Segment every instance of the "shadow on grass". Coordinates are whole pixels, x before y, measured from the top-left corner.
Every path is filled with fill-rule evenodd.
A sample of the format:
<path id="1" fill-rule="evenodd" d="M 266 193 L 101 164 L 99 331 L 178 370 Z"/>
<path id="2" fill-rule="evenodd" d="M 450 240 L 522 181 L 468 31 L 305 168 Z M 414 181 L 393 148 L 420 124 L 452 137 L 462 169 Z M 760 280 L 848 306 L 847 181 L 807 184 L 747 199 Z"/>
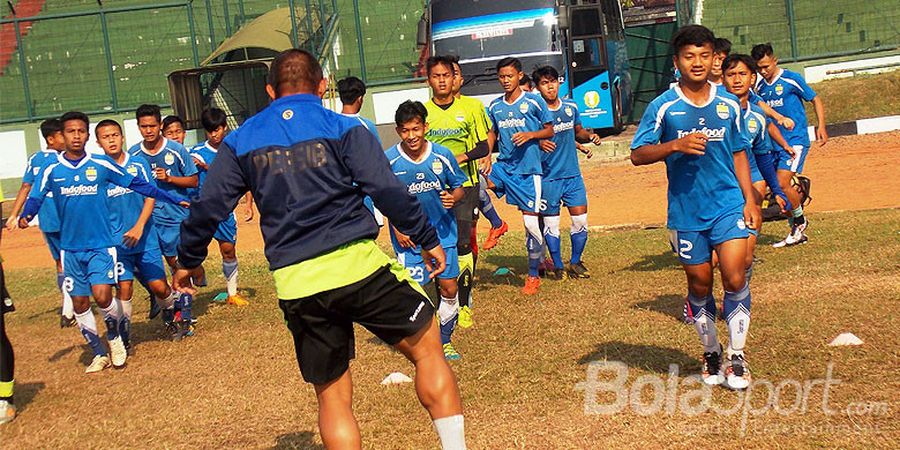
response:
<path id="1" fill-rule="evenodd" d="M 478 267 L 476 267 L 476 284 L 475 288 L 477 296 L 478 286 L 486 286 L 509 285 L 519 287 L 524 286 L 526 274 L 528 273 L 527 260 L 523 250 L 523 255 L 507 255 L 492 253 L 480 253 L 478 260 Z M 510 274 L 495 276 L 494 271 L 490 269 L 484 270 L 485 264 L 499 268 L 506 268 L 510 270 Z"/>
<path id="2" fill-rule="evenodd" d="M 276 444 L 271 448 L 274 450 L 299 449 L 315 449 L 317 450 L 326 448 L 323 445 L 315 443 L 314 438 L 315 434 L 310 431 L 303 431 L 301 432 L 289 433 L 281 435 L 276 438 Z"/>
<path id="3" fill-rule="evenodd" d="M 61 307 L 52 307 L 52 308 L 39 312 L 33 314 L 27 317 L 27 320 L 31 320 L 39 318 L 47 315 L 51 315 L 58 317 L 61 313 Z"/>
<path id="4" fill-rule="evenodd" d="M 79 346 L 73 345 L 74 346 L 67 347 L 59 350 L 48 358 L 48 362 L 57 362 L 77 348 Z"/>
<path id="5" fill-rule="evenodd" d="M 670 294 L 657 296 L 654 300 L 650 300 L 638 303 L 632 306 L 634 309 L 644 309 L 663 314 L 679 322 L 682 322 L 683 309 L 684 305 L 684 297 L 678 295 Z"/>
<path id="6" fill-rule="evenodd" d="M 18 413 L 20 414 L 25 411 L 27 407 L 33 400 L 37 393 L 44 389 L 46 386 L 44 382 L 31 382 L 29 383 L 17 383 L 14 388 L 14 403 Z"/>
<path id="7" fill-rule="evenodd" d="M 653 271 L 662 270 L 680 267 L 680 264 L 675 254 L 671 250 L 666 250 L 660 254 L 654 255 L 643 255 L 640 260 L 634 263 L 630 266 L 624 268 L 625 270 L 634 271 Z"/>
<path id="8" fill-rule="evenodd" d="M 676 364 L 684 370 L 699 369 L 700 365 L 698 360 L 680 350 L 650 345 L 623 343 L 619 341 L 597 344 L 595 350 L 581 357 L 577 362 L 582 365 L 597 361 L 618 361 L 635 368 L 648 370 L 659 373 L 668 373 L 669 365 Z"/>

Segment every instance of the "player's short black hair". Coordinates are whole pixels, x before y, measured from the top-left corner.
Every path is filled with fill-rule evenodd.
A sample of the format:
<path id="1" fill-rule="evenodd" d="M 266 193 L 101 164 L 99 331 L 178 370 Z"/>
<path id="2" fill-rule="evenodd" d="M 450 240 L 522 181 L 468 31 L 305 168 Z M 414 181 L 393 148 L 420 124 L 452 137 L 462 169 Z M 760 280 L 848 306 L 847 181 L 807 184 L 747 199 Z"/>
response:
<path id="1" fill-rule="evenodd" d="M 95 130 L 99 130 L 100 128 L 109 126 L 113 126 L 117 127 L 121 134 L 122 128 L 120 124 L 116 121 L 112 119 L 104 119 L 97 123 Z"/>
<path id="2" fill-rule="evenodd" d="M 430 76 L 432 69 L 438 65 L 443 65 L 447 67 L 451 72 L 454 70 L 453 67 L 454 62 L 458 62 L 458 58 L 454 61 L 450 55 L 436 55 L 428 58 L 426 62 L 426 74 Z"/>
<path id="3" fill-rule="evenodd" d="M 533 71 L 531 78 L 535 84 L 539 84 L 541 80 L 546 79 L 555 80 L 559 80 L 559 73 L 554 67 L 547 65 L 540 67 Z"/>
<path id="4" fill-rule="evenodd" d="M 521 61 L 517 58 L 511 57 L 502 58 L 497 64 L 496 66 L 498 73 L 502 67 L 512 67 L 521 73 L 522 69 L 522 65 Z"/>
<path id="5" fill-rule="evenodd" d="M 64 126 L 65 122 L 73 120 L 79 120 L 83 122 L 85 126 L 89 128 L 89 119 L 87 115 L 81 112 L 75 111 L 70 111 L 63 114 L 59 119 L 60 123 Z"/>
<path id="6" fill-rule="evenodd" d="M 63 123 L 58 119 L 47 119 L 40 124 L 40 129 L 42 136 L 46 139 L 56 133 L 61 133 L 63 129 Z"/>
<path id="7" fill-rule="evenodd" d="M 732 47 L 731 41 L 725 38 L 720 38 L 716 37 L 714 43 L 714 53 L 723 53 L 727 56 L 730 54 Z"/>
<path id="8" fill-rule="evenodd" d="M 337 83 L 337 89 L 342 103 L 346 105 L 354 103 L 359 98 L 364 96 L 366 92 L 366 86 L 362 80 L 354 76 L 350 76 L 340 80 Z"/>
<path id="9" fill-rule="evenodd" d="M 702 46 L 708 44 L 712 47 L 715 47 L 715 37 L 712 31 L 701 25 L 687 25 L 678 29 L 672 38 L 671 44 L 676 56 L 683 47 L 692 45 L 697 46 Z"/>
<path id="10" fill-rule="evenodd" d="M 751 55 L 754 60 L 758 61 L 763 58 L 767 56 L 774 56 L 774 51 L 771 43 L 765 43 L 761 44 L 754 45 L 751 51 Z"/>
<path id="11" fill-rule="evenodd" d="M 408 100 L 399 105 L 395 113 L 395 122 L 398 127 L 417 118 L 423 121 L 421 122 L 426 124 L 427 110 L 421 102 Z"/>
<path id="12" fill-rule="evenodd" d="M 182 129 L 186 128 L 184 122 L 178 115 L 168 115 L 163 119 L 162 124 L 162 130 L 164 130 L 174 123 L 177 123 L 181 125 Z"/>
<path id="13" fill-rule="evenodd" d="M 227 126 L 227 116 L 225 112 L 218 108 L 210 108 L 203 111 L 201 115 L 201 122 L 204 128 L 207 132 L 211 132 L 220 127 L 221 126 Z"/>
<path id="14" fill-rule="evenodd" d="M 289 49 L 279 54 L 271 64 L 266 81 L 275 91 L 277 97 L 281 97 L 286 92 L 315 92 L 323 78 L 323 71 L 317 59 L 309 52 L 299 49 Z"/>
<path id="15" fill-rule="evenodd" d="M 527 74 L 523 74 L 519 81 L 520 86 L 524 86 L 530 84 L 534 83 L 533 82 L 532 78 L 528 75 Z"/>
<path id="16" fill-rule="evenodd" d="M 726 57 L 722 64 L 722 70 L 723 72 L 730 69 L 735 66 L 739 63 L 742 63 L 746 65 L 750 71 L 754 73 L 758 72 L 758 67 L 755 61 L 750 55 L 736 53 L 730 55 Z"/>
<path id="17" fill-rule="evenodd" d="M 158 123 L 161 121 L 161 114 L 159 105 L 149 104 L 143 104 L 138 107 L 135 114 L 136 119 L 139 120 L 143 117 L 155 117 Z"/>

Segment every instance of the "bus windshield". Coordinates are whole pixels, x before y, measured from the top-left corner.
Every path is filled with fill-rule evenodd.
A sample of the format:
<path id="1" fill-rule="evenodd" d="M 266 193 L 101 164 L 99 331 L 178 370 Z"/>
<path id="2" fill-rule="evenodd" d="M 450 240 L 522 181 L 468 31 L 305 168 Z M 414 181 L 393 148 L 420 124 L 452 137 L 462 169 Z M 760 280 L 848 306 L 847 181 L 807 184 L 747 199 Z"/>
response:
<path id="1" fill-rule="evenodd" d="M 540 0 L 493 0 L 489 2 L 465 2 L 465 7 L 455 0 L 432 1 L 432 36 L 435 54 L 453 54 L 459 57 L 461 63 L 492 59 L 509 56 L 517 57 L 561 53 L 556 28 L 557 20 L 552 1 Z"/>

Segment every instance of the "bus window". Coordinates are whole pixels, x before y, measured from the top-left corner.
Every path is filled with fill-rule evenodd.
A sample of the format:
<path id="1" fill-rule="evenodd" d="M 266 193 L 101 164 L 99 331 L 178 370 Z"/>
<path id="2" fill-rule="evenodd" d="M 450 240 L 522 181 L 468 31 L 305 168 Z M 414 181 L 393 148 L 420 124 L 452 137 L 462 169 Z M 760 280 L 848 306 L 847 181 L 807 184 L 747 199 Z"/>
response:
<path id="1" fill-rule="evenodd" d="M 600 17 L 600 10 L 591 8 L 589 9 L 579 9 L 573 10 L 571 21 L 572 36 L 600 35 L 604 33 L 603 26 Z"/>

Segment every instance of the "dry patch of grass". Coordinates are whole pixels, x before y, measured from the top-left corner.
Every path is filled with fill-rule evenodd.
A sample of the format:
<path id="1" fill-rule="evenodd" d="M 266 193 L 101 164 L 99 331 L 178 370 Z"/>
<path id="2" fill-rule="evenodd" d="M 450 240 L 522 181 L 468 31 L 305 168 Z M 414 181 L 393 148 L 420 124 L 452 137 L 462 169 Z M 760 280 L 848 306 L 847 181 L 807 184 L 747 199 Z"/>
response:
<path id="1" fill-rule="evenodd" d="M 698 393 L 686 378 L 699 370 L 700 347 L 694 329 L 679 322 L 685 278 L 668 248 L 665 229 L 591 233 L 586 260 L 594 276 L 588 280 L 544 283 L 542 294 L 532 299 L 520 296 L 521 277 L 493 277 L 495 268 L 507 265 L 520 274 L 526 269 L 521 234 L 510 233 L 495 250 L 481 255 L 475 304 L 476 327 L 456 333 L 456 343 L 464 359 L 454 364 L 464 397 L 470 448 L 712 447 L 726 441 L 744 447 L 808 448 L 831 447 L 891 447 L 897 438 L 900 391 L 893 372 L 900 352 L 900 315 L 900 209 L 812 215 L 811 244 L 781 251 L 761 244 L 753 284 L 753 325 L 747 352 L 755 379 L 782 388 L 770 402 L 763 385 L 749 397 L 722 389 Z M 2 448 L 73 448 L 79 446 L 121 448 L 317 448 L 316 407 L 311 387 L 302 383 L 260 251 L 241 249 L 241 278 L 254 303 L 245 309 L 205 305 L 217 291 L 207 290 L 200 297 L 198 335 L 180 344 L 164 341 L 160 323 L 146 321 L 147 304 L 137 301 L 135 332 L 138 352 L 127 369 L 86 376 L 82 371 L 90 353 L 75 329 L 58 330 L 52 273 L 47 270 L 10 270 L 7 277 L 19 311 L 7 317 L 17 356 L 17 398 L 22 416 L 0 431 Z M 357 335 L 357 360 L 351 365 L 356 386 L 355 405 L 367 448 L 437 448 L 430 419 L 418 405 L 412 385 L 382 387 L 378 382 L 391 371 L 413 372 L 403 358 L 359 328 Z M 605 362 L 626 371 L 622 380 L 626 404 L 615 414 L 602 414 L 585 399 L 587 373 Z M 825 346 L 834 336 L 848 330 L 866 341 L 862 347 L 837 348 Z M 830 387 L 827 403 L 832 413 L 823 412 L 823 384 L 806 387 L 808 381 L 825 378 L 828 369 L 840 383 Z M 762 244 L 771 243 L 784 232 L 784 223 L 766 224 Z M 596 405 L 615 404 L 616 395 L 596 388 Z M 210 261 L 211 287 L 224 285 L 216 261 Z M 695 414 L 687 409 L 698 406 L 706 394 L 710 407 Z M 615 382 L 613 371 L 601 371 L 598 382 Z M 673 363 L 679 375 L 668 374 Z"/>

